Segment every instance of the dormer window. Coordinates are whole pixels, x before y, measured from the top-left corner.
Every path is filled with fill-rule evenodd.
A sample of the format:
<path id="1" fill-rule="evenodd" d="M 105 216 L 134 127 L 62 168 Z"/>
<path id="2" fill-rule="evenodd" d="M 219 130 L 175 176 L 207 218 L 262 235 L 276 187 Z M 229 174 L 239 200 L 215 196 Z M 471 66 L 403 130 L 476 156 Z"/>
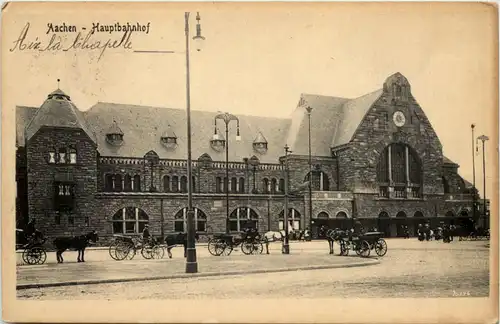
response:
<path id="1" fill-rule="evenodd" d="M 106 134 L 106 139 L 109 144 L 114 145 L 121 145 L 123 141 L 123 138 L 124 134 L 117 124 L 115 120 Z"/>
<path id="2" fill-rule="evenodd" d="M 223 136 L 220 133 L 216 127 L 215 132 L 210 142 L 212 148 L 217 151 L 221 151 L 225 146 L 225 140 Z"/>
<path id="3" fill-rule="evenodd" d="M 175 133 L 170 129 L 170 125 L 169 128 L 163 134 L 161 138 L 161 142 L 166 148 L 171 149 L 175 148 L 177 145 L 177 137 Z"/>
<path id="4" fill-rule="evenodd" d="M 268 143 L 266 139 L 261 132 L 259 132 L 253 143 L 253 149 L 257 152 L 262 154 L 265 153 L 268 149 Z"/>

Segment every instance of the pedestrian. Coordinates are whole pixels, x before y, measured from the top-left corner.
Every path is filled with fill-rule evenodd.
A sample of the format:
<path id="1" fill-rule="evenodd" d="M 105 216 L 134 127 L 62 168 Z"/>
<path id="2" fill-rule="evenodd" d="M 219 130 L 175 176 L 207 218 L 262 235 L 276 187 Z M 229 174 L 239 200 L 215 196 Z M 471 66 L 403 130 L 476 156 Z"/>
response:
<path id="1" fill-rule="evenodd" d="M 142 235 L 143 243 L 144 245 L 150 242 L 150 237 L 149 226 L 150 225 L 146 224 L 143 231 Z"/>

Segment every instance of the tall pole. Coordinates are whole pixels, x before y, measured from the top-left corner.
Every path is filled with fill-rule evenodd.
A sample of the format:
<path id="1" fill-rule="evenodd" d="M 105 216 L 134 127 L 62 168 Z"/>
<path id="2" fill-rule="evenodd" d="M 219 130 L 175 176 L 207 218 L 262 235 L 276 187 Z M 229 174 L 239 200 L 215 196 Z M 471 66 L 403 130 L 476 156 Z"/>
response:
<path id="1" fill-rule="evenodd" d="M 308 106 L 306 109 L 308 114 L 308 152 L 309 174 L 309 183 L 308 187 L 309 195 L 309 230 L 311 234 L 312 232 L 312 167 L 311 146 L 311 115 L 312 107 Z"/>
<path id="2" fill-rule="evenodd" d="M 194 214 L 192 198 L 192 168 L 191 145 L 191 134 L 190 89 L 190 77 L 189 54 L 189 12 L 185 12 L 185 25 L 186 47 L 186 79 L 187 125 L 187 161 L 188 195 L 187 226 L 187 239 L 186 258 L 187 256 L 186 265 L 186 273 L 198 273 L 198 268 L 195 244 L 194 217 Z"/>
<path id="3" fill-rule="evenodd" d="M 485 166 L 485 141 L 489 140 L 488 136 L 482 135 L 477 138 L 482 141 L 483 165 L 483 217 L 486 222 L 486 185 Z"/>
<path id="4" fill-rule="evenodd" d="M 474 155 L 475 148 L 474 139 L 475 141 L 474 135 L 474 131 L 475 125 L 473 124 L 471 124 L 472 140 L 472 155 L 473 175 L 473 185 L 472 189 L 473 195 L 473 208 L 472 215 L 474 220 L 476 220 L 476 197 L 475 178 L 475 153 Z"/>
<path id="5" fill-rule="evenodd" d="M 286 144 L 284 148 L 285 150 L 285 186 L 284 219 L 284 227 L 285 235 L 284 239 L 283 244 L 282 254 L 290 254 L 289 245 L 288 223 L 288 153 L 292 151 L 289 151 L 289 148 Z"/>
<path id="6" fill-rule="evenodd" d="M 228 148 L 229 144 L 228 129 L 228 125 L 229 121 L 225 121 L 225 123 L 226 129 L 225 127 L 226 143 L 225 147 L 226 149 L 226 166 L 225 164 L 226 170 L 226 179 L 225 183 L 226 191 L 226 234 L 229 234 L 229 179 L 228 158 Z"/>

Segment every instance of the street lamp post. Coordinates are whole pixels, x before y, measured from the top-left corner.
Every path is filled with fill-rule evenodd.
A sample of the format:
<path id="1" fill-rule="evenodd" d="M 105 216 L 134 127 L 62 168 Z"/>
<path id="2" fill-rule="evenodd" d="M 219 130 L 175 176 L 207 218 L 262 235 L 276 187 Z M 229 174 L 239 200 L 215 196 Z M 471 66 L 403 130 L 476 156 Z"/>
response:
<path id="1" fill-rule="evenodd" d="M 228 134 L 228 126 L 231 121 L 237 121 L 237 132 L 236 139 L 237 141 L 241 140 L 239 128 L 239 119 L 235 116 L 231 114 L 227 113 L 222 113 L 215 116 L 215 131 L 214 136 L 217 135 L 217 120 L 219 119 L 224 121 L 225 125 L 225 130 L 226 138 L 225 136 L 226 160 L 225 166 L 226 168 L 226 177 L 224 182 L 226 193 L 226 234 L 229 234 L 229 185 L 228 187 L 229 181 L 228 154 L 229 141 Z"/>
<path id="2" fill-rule="evenodd" d="M 284 226 L 285 236 L 283 242 L 282 254 L 288 254 L 290 253 L 289 244 L 288 221 L 288 154 L 293 152 L 289 150 L 288 144 L 287 146 L 286 144 L 284 148 L 285 150 L 285 159 L 284 163 L 285 173 L 285 183 L 284 212 Z"/>
<path id="3" fill-rule="evenodd" d="M 474 152 L 475 148 L 474 141 L 474 132 L 475 124 L 471 124 L 472 140 L 472 156 L 473 176 L 473 185 L 472 189 L 473 197 L 473 206 L 472 215 L 474 220 L 476 220 L 476 197 L 475 178 L 475 157 Z"/>
<path id="4" fill-rule="evenodd" d="M 308 106 L 306 108 L 308 116 L 308 147 L 309 151 L 308 152 L 309 174 L 309 183 L 308 187 L 309 195 L 309 230 L 311 234 L 312 232 L 312 168 L 311 147 L 311 117 L 312 107 Z"/>
<path id="5" fill-rule="evenodd" d="M 187 171 L 188 193 L 187 225 L 187 236 L 186 259 L 186 273 L 198 273 L 198 267 L 195 243 L 195 234 L 194 213 L 192 197 L 193 186 L 192 181 L 192 174 L 191 129 L 190 93 L 190 76 L 189 53 L 189 12 L 185 12 L 185 25 L 186 47 L 186 92 L 187 114 Z M 198 12 L 196 18 L 197 21 L 196 36 L 192 37 L 198 46 L 197 50 L 200 51 L 201 47 L 200 46 L 204 38 L 201 34 L 200 17 Z"/>
<path id="6" fill-rule="evenodd" d="M 486 220 L 486 186 L 485 167 L 485 141 L 489 140 L 489 137 L 485 135 L 482 135 L 478 137 L 479 138 L 477 139 L 482 141 L 483 159 L 483 216 Z"/>

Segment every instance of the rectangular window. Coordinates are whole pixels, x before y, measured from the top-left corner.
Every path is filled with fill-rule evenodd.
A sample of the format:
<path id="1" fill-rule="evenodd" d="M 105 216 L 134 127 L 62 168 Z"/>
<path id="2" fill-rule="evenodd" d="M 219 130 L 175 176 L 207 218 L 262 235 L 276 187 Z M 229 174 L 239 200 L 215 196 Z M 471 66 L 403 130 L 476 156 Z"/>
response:
<path id="1" fill-rule="evenodd" d="M 60 216 L 61 215 L 57 214 L 55 216 L 55 223 L 56 225 L 60 225 Z"/>
<path id="2" fill-rule="evenodd" d="M 70 215 L 68 215 L 68 224 L 70 225 L 74 225 L 74 216 Z"/>

